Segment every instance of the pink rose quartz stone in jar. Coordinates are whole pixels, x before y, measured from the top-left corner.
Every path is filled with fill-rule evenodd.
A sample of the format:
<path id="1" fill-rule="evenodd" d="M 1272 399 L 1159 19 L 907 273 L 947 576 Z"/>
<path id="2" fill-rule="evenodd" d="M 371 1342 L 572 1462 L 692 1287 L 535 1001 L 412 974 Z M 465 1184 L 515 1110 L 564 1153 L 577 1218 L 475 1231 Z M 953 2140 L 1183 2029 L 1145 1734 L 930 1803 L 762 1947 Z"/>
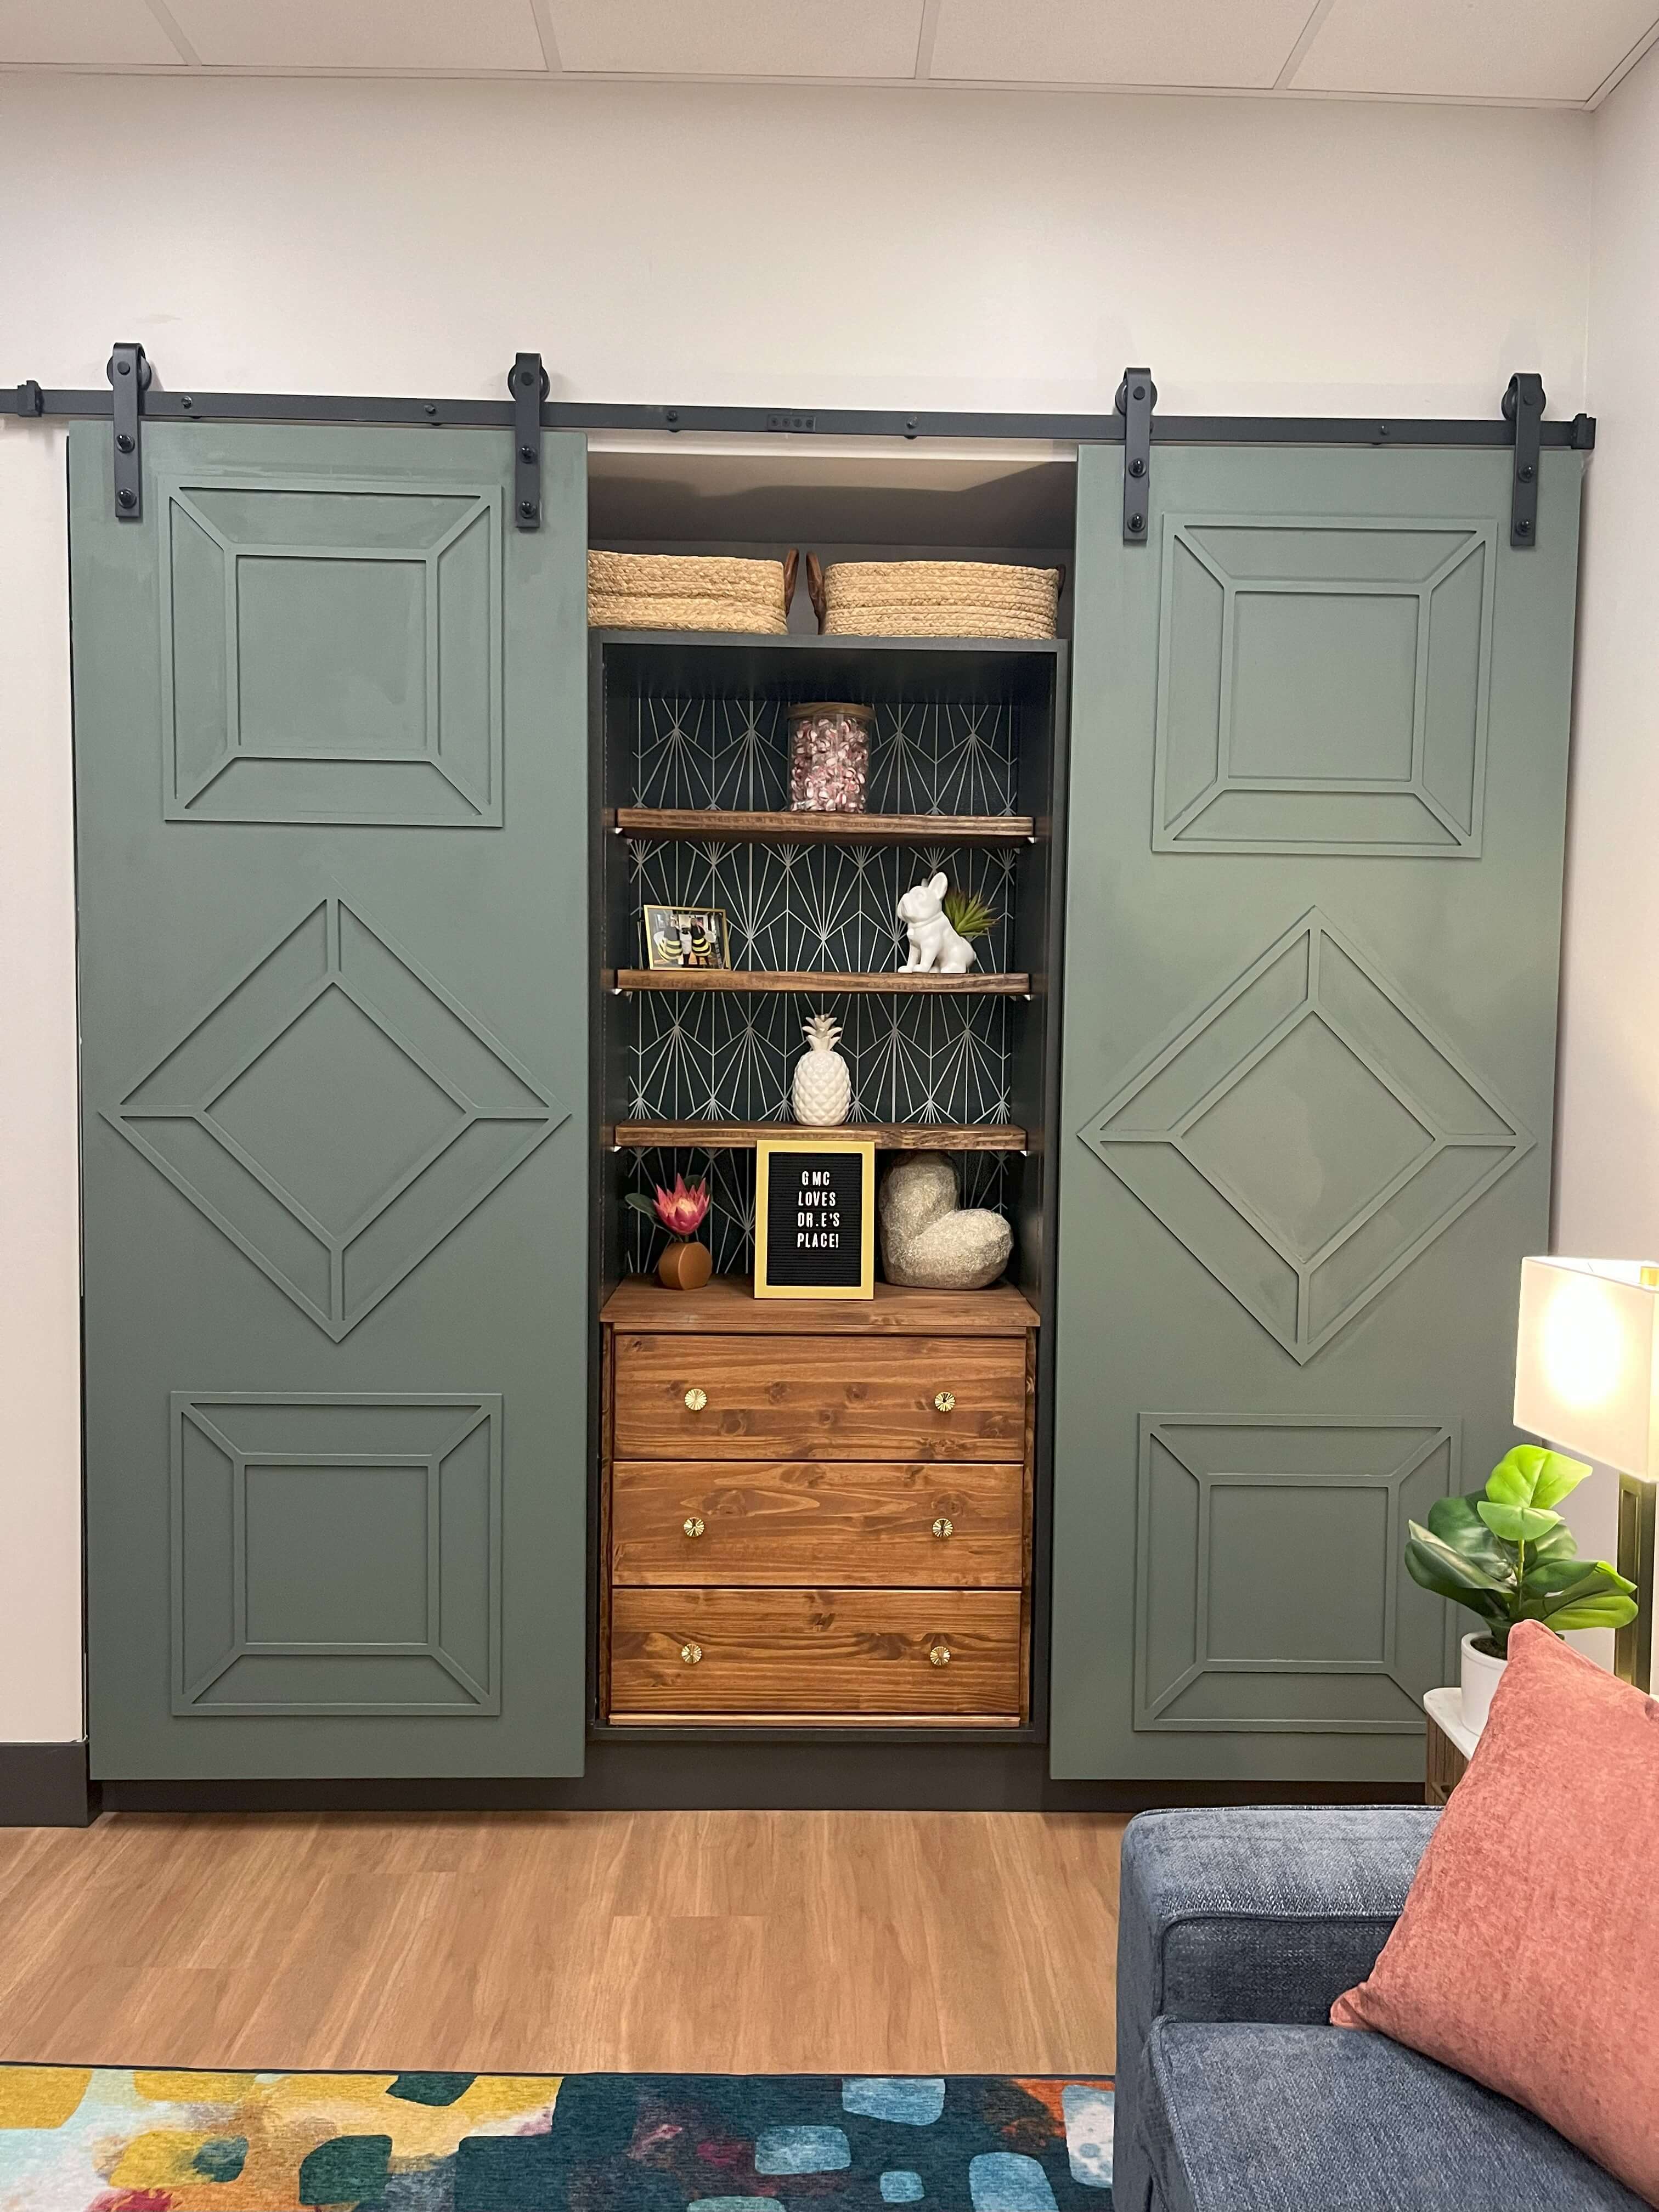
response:
<path id="1" fill-rule="evenodd" d="M 806 702 L 791 708 L 790 799 L 792 811 L 862 812 L 866 811 L 870 741 L 874 716 L 870 708 L 843 702 Z"/>

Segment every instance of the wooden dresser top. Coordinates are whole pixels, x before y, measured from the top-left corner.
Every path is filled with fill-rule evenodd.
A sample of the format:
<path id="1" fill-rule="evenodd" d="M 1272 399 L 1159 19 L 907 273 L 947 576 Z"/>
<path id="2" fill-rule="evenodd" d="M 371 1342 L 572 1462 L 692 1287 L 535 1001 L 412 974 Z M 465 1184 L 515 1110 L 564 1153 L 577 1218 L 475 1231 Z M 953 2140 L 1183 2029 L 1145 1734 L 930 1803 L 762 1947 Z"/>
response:
<path id="1" fill-rule="evenodd" d="M 915 1289 L 878 1283 L 872 1300 L 756 1299 L 747 1278 L 715 1277 L 699 1292 L 668 1291 L 653 1277 L 625 1279 L 602 1309 L 601 1322 L 637 1332 L 799 1335 L 871 1334 L 941 1336 L 1021 1334 L 1039 1327 L 1039 1316 L 1021 1293 L 1008 1284 L 972 1292 Z"/>

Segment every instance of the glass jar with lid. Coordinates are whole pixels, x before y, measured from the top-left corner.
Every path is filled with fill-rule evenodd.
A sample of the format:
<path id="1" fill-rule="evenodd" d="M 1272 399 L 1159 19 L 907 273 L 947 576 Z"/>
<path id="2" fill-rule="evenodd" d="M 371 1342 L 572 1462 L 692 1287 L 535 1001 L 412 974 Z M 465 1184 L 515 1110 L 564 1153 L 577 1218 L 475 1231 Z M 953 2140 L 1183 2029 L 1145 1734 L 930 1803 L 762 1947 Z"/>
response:
<path id="1" fill-rule="evenodd" d="M 790 804 L 792 811 L 863 812 L 866 808 L 870 742 L 875 718 L 872 708 L 848 702 L 812 702 L 796 704 L 790 708 Z"/>

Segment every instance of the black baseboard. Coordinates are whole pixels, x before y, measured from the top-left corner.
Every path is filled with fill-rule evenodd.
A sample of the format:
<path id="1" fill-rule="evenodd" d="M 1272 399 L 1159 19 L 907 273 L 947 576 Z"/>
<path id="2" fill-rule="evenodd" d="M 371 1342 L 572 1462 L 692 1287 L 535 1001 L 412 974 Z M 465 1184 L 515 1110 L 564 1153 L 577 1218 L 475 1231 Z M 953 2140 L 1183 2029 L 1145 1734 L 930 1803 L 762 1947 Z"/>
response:
<path id="1" fill-rule="evenodd" d="M 86 1826 L 96 1814 L 95 1792 L 88 1779 L 88 1747 L 84 1741 L 0 1743 L 0 1826 Z"/>
<path id="2" fill-rule="evenodd" d="M 713 1809 L 1038 1810 L 1129 1813 L 1158 1806 L 1297 1803 L 1421 1802 L 1421 1786 L 1140 1782 L 1055 1783 L 1047 1776 L 1047 1747 L 823 1745 L 798 1743 L 621 1744 L 607 1741 L 588 1744 L 586 1774 L 573 1779 L 379 1779 L 106 1780 L 101 1785 L 103 1809 L 113 1812 L 252 1812 Z"/>

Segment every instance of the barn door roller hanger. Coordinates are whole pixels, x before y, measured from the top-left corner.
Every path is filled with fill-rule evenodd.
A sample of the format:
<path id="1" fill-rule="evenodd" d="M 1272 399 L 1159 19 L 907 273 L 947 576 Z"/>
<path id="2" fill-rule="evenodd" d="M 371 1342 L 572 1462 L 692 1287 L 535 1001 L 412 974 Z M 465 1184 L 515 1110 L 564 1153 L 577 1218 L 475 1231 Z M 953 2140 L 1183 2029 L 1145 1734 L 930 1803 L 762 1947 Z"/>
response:
<path id="1" fill-rule="evenodd" d="M 1123 477 L 1122 540 L 1127 544 L 1145 544 L 1147 541 L 1151 471 L 1152 419 L 1158 391 L 1147 368 L 1127 368 L 1115 396 L 1115 408 L 1123 421 Z"/>
<path id="2" fill-rule="evenodd" d="M 1516 373 L 1510 380 L 1501 403 L 1504 417 L 1514 426 L 1511 507 L 1510 546 L 1528 550 L 1536 543 L 1537 531 L 1539 465 L 1542 422 L 1547 400 L 1540 375 L 1532 373 Z"/>
<path id="3" fill-rule="evenodd" d="M 106 370 L 112 386 L 112 473 L 116 518 L 121 521 L 140 521 L 143 514 L 142 425 L 144 394 L 152 381 L 152 368 L 141 343 L 120 341 L 114 345 Z"/>
<path id="4" fill-rule="evenodd" d="M 543 404 L 550 389 L 550 380 L 538 353 L 520 351 L 507 380 L 514 406 L 513 432 L 514 446 L 514 526 L 523 532 L 540 530 L 542 519 L 541 422 Z"/>

